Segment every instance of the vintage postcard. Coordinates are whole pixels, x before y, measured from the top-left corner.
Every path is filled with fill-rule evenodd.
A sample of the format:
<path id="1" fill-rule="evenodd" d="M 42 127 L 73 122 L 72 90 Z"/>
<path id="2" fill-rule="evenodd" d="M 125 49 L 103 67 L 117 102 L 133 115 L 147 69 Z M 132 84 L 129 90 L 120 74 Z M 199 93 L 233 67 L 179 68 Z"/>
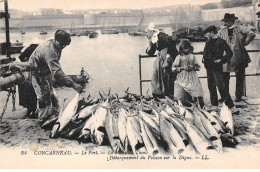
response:
<path id="1" fill-rule="evenodd" d="M 0 0 L 0 70 L 0 169 L 7 169 L 260 169 L 260 163 L 260 52 L 260 2 L 256 0 L 200 0 L 196 1 L 186 0 L 77 0 Z"/>

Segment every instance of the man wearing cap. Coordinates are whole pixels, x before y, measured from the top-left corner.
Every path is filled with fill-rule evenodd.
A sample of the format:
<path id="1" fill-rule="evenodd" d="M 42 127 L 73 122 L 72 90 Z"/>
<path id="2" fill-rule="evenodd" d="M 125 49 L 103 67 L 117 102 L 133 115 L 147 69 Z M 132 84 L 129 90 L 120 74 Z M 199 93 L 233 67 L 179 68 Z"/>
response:
<path id="1" fill-rule="evenodd" d="M 210 99 L 212 107 L 211 110 L 215 110 L 214 111 L 218 110 L 218 96 L 216 87 L 218 88 L 220 95 L 224 98 L 225 102 L 225 103 L 231 110 L 233 114 L 239 114 L 239 112 L 234 105 L 234 104 L 231 98 L 228 90 L 223 81 L 223 64 L 224 64 L 231 58 L 233 54 L 232 51 L 226 42 L 226 41 L 221 38 L 217 37 L 217 29 L 215 25 L 209 25 L 209 26 L 205 28 L 203 32 L 208 39 L 208 40 L 205 45 L 203 56 L 203 62 L 205 66 L 207 74 L 208 87 L 210 95 Z M 223 55 L 224 53 L 225 51 L 225 55 Z"/>
<path id="2" fill-rule="evenodd" d="M 52 109 L 58 109 L 59 107 L 58 100 L 54 89 L 53 88 L 53 79 L 61 83 L 65 86 L 74 88 L 79 94 L 82 90 L 82 86 L 73 82 L 63 71 L 59 62 L 61 55 L 62 50 L 68 45 L 70 44 L 71 40 L 70 35 L 66 32 L 62 30 L 57 30 L 55 33 L 55 38 L 47 41 L 39 45 L 32 54 L 29 59 L 29 63 L 33 71 L 32 76 L 32 84 L 36 93 L 38 102 L 39 110 L 38 115 L 43 122 L 49 117 L 50 117 Z"/>
<path id="3" fill-rule="evenodd" d="M 156 59 L 154 63 L 153 69 L 153 73 L 151 82 L 152 88 L 152 93 L 155 98 L 160 98 L 166 96 L 173 96 L 174 94 L 174 83 L 176 76 L 171 70 L 171 67 L 173 62 L 178 54 L 178 53 L 175 42 L 165 33 L 158 30 L 153 23 L 150 23 L 148 27 L 146 28 L 147 36 L 147 37 L 149 41 L 149 46 L 146 50 L 146 53 L 151 56 L 155 54 L 156 50 L 158 50 L 157 58 Z"/>
<path id="4" fill-rule="evenodd" d="M 224 17 L 221 21 L 225 22 L 225 27 L 219 31 L 218 36 L 226 41 L 233 53 L 233 55 L 223 66 L 224 78 L 224 82 L 229 91 L 229 88 L 230 72 L 235 72 L 236 74 L 236 91 L 235 93 L 236 97 L 235 101 L 240 102 L 244 93 L 245 71 L 245 69 L 251 61 L 249 56 L 245 48 L 255 37 L 255 33 L 251 30 L 247 28 L 247 29 L 241 26 L 238 26 L 234 25 L 235 22 L 238 18 L 233 14 L 226 13 Z M 222 100 L 223 102 L 223 98 L 222 96 Z"/>

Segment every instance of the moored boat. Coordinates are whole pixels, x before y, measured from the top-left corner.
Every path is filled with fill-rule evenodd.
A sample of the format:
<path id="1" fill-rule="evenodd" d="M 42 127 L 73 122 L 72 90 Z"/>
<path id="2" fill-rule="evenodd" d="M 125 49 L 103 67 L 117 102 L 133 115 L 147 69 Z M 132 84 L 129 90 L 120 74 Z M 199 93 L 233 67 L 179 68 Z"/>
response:
<path id="1" fill-rule="evenodd" d="M 134 36 L 146 36 L 146 32 L 142 31 L 131 31 L 127 34 Z"/>
<path id="2" fill-rule="evenodd" d="M 76 36 L 77 32 L 73 31 L 75 30 L 70 30 L 69 34 L 71 35 L 69 36 Z"/>
<path id="3" fill-rule="evenodd" d="M 144 16 L 143 11 L 142 9 L 142 14 L 140 22 L 139 22 L 138 26 L 137 26 L 128 32 L 129 35 L 134 36 L 146 36 L 146 32 L 142 29 L 142 24 L 144 20 Z"/>
<path id="4" fill-rule="evenodd" d="M 104 29 L 100 31 L 102 32 L 100 33 L 105 34 L 118 34 L 118 31 L 115 29 Z"/>
<path id="5" fill-rule="evenodd" d="M 203 27 L 199 26 L 195 26 L 190 28 L 187 27 L 181 28 L 176 31 L 175 30 L 172 34 L 174 35 L 176 41 L 179 41 L 181 39 L 188 39 L 192 42 L 204 42 L 208 39 L 204 36 L 203 31 Z"/>
<path id="6" fill-rule="evenodd" d="M 47 35 L 47 31 L 42 30 L 41 32 L 40 30 L 40 35 Z"/>
<path id="7" fill-rule="evenodd" d="M 122 28 L 117 31 L 120 33 L 128 33 L 129 29 L 128 31 L 128 28 Z"/>
<path id="8" fill-rule="evenodd" d="M 89 35 L 91 31 L 87 30 L 85 30 L 77 32 L 82 36 L 88 36 Z"/>
<path id="9" fill-rule="evenodd" d="M 90 31 L 89 38 L 97 38 L 98 34 L 96 31 L 92 31 L 91 33 Z"/>
<path id="10" fill-rule="evenodd" d="M 23 42 L 14 42 L 16 43 L 11 43 L 10 52 L 12 54 L 22 53 L 21 52 L 21 51 L 24 47 Z M 0 55 L 6 55 L 6 44 L 7 43 L 4 42 L 0 43 Z"/>

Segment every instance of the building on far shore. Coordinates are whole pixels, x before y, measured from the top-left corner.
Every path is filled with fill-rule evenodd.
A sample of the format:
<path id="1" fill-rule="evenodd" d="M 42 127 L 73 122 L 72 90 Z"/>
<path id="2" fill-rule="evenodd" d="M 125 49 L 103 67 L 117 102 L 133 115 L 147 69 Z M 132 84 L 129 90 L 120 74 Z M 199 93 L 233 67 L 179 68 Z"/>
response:
<path id="1" fill-rule="evenodd" d="M 255 18 L 255 11 L 253 6 L 244 6 L 246 7 L 241 6 L 243 7 L 227 8 L 214 9 L 206 10 L 202 10 L 201 13 L 201 17 L 204 22 L 214 22 L 214 24 L 218 24 L 222 25 L 224 23 L 221 23 L 221 19 L 223 19 L 225 13 L 234 13 L 236 17 L 237 16 L 239 21 L 242 23 L 249 23 L 254 22 Z"/>
<path id="2" fill-rule="evenodd" d="M 115 27 L 132 27 L 138 25 L 142 18 L 142 26 L 147 26 L 150 22 L 154 22 L 155 25 L 168 26 L 175 28 L 175 22 L 178 27 L 189 27 L 188 21 L 190 21 L 190 25 L 206 24 L 213 23 L 217 25 L 224 25 L 220 21 L 223 17 L 225 13 L 235 13 L 241 23 L 257 23 L 256 14 L 258 6 L 248 5 L 250 6 L 246 6 L 231 8 L 222 8 L 206 10 L 202 10 L 199 6 L 192 6 L 189 10 L 188 6 L 180 6 L 179 8 L 173 7 L 153 9 L 145 9 L 143 13 L 142 10 L 95 10 L 68 11 L 57 9 L 44 9 L 32 13 L 25 12 L 23 13 L 18 10 L 10 10 L 10 29 L 23 30 L 28 28 L 36 30 L 43 29 L 55 29 L 59 28 L 70 29 L 91 27 L 94 25 L 99 28 L 108 26 Z M 5 25 L 4 20 L 0 20 L 0 30 L 3 31 Z"/>

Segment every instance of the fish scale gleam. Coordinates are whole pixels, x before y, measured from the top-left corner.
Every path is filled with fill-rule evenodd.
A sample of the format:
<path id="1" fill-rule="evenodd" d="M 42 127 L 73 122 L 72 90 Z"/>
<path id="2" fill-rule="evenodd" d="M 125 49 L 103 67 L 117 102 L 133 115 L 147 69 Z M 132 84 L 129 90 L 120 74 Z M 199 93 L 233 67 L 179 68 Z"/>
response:
<path id="1" fill-rule="evenodd" d="M 76 113 L 76 111 L 78 107 L 79 98 L 80 96 L 78 92 L 75 97 L 70 101 L 64 110 L 60 113 L 56 122 L 53 127 L 52 131 L 51 132 L 51 137 L 55 137 L 57 133 L 61 132 L 68 124 L 71 120 L 72 118 Z"/>
<path id="2" fill-rule="evenodd" d="M 225 104 L 224 102 L 220 111 L 220 117 L 221 119 L 224 123 L 226 127 L 229 131 L 231 135 L 234 135 L 234 122 L 231 111 L 229 109 Z"/>
<path id="3" fill-rule="evenodd" d="M 125 145 L 126 147 L 125 143 L 126 145 L 127 134 L 126 130 L 127 118 L 127 113 L 125 109 L 121 108 L 119 109 L 118 120 L 118 129 L 119 137 L 124 147 Z"/>
<path id="4" fill-rule="evenodd" d="M 94 125 L 95 133 L 94 135 L 98 144 L 101 145 L 103 143 L 105 132 L 105 125 L 107 113 L 108 112 L 107 108 L 109 105 L 108 100 L 106 101 L 99 106 L 101 107 L 98 107 L 94 115 L 94 119 L 93 123 Z"/>
<path id="5" fill-rule="evenodd" d="M 84 119 L 90 116 L 90 114 L 91 116 L 94 109 L 97 105 L 93 104 L 95 105 L 88 106 L 84 108 L 77 114 L 76 118 L 80 119 Z"/>
<path id="6" fill-rule="evenodd" d="M 122 103 L 117 99 L 112 97 L 101 99 L 102 103 L 98 103 L 100 100 L 91 105 L 79 110 L 79 94 L 75 94 L 77 95 L 71 100 L 63 111 L 61 110 L 57 120 L 52 129 L 51 134 L 52 137 L 59 136 L 63 137 L 65 135 L 84 143 L 92 142 L 99 145 L 109 142 L 114 153 L 130 153 L 138 154 L 144 152 L 153 155 L 160 153 L 170 153 L 179 154 L 185 151 L 184 153 L 190 150 L 194 153 L 222 152 L 222 145 L 223 139 L 228 141 L 229 138 L 224 136 L 227 132 L 234 133 L 234 126 L 232 115 L 229 109 L 224 104 L 220 116 L 216 113 L 208 112 L 195 106 L 187 107 L 183 106 L 180 102 L 177 103 L 173 101 L 161 102 L 157 100 L 148 100 L 142 101 L 142 98 L 133 99 L 129 98 L 126 102 Z"/>

